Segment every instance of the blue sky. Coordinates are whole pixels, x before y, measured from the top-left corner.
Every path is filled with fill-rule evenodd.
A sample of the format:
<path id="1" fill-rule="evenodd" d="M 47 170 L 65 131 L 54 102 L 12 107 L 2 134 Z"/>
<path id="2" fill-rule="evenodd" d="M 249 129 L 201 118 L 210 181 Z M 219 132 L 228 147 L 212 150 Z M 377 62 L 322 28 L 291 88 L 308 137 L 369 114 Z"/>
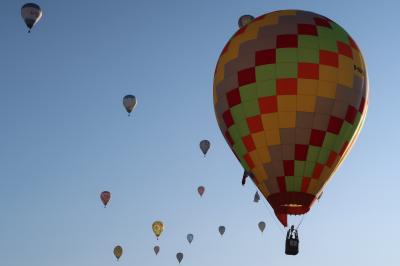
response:
<path id="1" fill-rule="evenodd" d="M 102 1 L 37 1 L 45 13 L 31 34 L 27 34 L 19 12 L 24 1 L 4 0 L 2 4 L 2 22 L 0 26 L 0 172 L 0 264 L 10 266 L 177 265 L 175 253 L 184 252 L 183 265 L 312 265 L 397 265 L 399 231 L 395 229 L 399 219 L 398 194 L 400 184 L 398 171 L 399 127 L 397 123 L 400 75 L 398 2 L 394 1 L 236 1 L 230 0 L 208 1 Z M 300 229 L 300 254 L 295 257 L 284 256 L 284 234 L 271 215 L 271 209 L 263 203 L 252 203 L 255 187 L 250 181 L 244 188 L 240 185 L 242 170 L 221 135 L 215 120 L 212 99 L 212 83 L 214 68 L 220 52 L 227 40 L 236 30 L 238 16 L 248 13 L 257 16 L 274 10 L 287 8 L 309 10 L 329 17 L 347 30 L 362 49 L 367 64 L 370 84 L 370 105 L 365 126 L 354 148 L 327 188 L 321 200 L 306 217 Z M 126 94 L 135 94 L 139 103 L 132 116 L 128 117 L 122 106 L 122 97 Z M 151 231 L 151 222 L 162 219 L 167 227 L 158 242 Z M 211 139 L 212 146 L 206 160 L 202 156 L 197 143 L 204 138 Z M 111 190 L 112 198 L 107 209 L 102 208 L 99 198 L 101 190 Z M 121 244 L 125 252 L 118 264 L 112 254 L 113 246 Z M 262 219 L 268 225 L 263 235 L 258 231 L 257 224 Z M 201 200 L 195 192 L 198 185 L 207 187 Z M 225 225 L 227 229 L 222 240 L 218 232 L 218 225 Z M 186 241 L 186 233 L 194 233 L 194 242 L 189 246 Z M 154 255 L 152 247 L 157 244 L 161 246 L 159 256 Z"/>

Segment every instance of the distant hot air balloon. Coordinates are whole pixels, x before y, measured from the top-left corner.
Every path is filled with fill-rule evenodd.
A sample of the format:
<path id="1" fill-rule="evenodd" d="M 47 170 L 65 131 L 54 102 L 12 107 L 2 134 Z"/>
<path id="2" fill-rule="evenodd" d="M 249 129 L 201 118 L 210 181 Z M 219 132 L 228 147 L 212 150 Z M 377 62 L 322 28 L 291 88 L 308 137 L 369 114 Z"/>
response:
<path id="1" fill-rule="evenodd" d="M 105 191 L 101 192 L 100 196 L 101 200 L 104 205 L 105 208 L 108 203 L 111 197 L 111 193 L 108 191 Z"/>
<path id="2" fill-rule="evenodd" d="M 131 112 L 132 112 L 136 105 L 137 104 L 136 97 L 132 95 L 126 95 L 123 99 L 123 104 L 125 108 L 128 113 L 128 115 L 129 117 Z"/>
<path id="3" fill-rule="evenodd" d="M 123 251 L 122 247 L 118 245 L 118 247 L 117 245 L 114 249 L 114 254 L 117 259 L 118 261 L 119 259 L 122 255 Z"/>
<path id="4" fill-rule="evenodd" d="M 160 251 L 160 247 L 159 246 L 155 246 L 154 249 L 155 254 L 158 255 L 159 251 Z"/>
<path id="5" fill-rule="evenodd" d="M 221 235 L 222 237 L 225 232 L 225 226 L 219 226 L 218 230 Z"/>
<path id="6" fill-rule="evenodd" d="M 244 171 L 242 179 L 242 185 L 244 186 L 246 182 L 246 180 L 249 176 L 250 177 L 252 178 L 252 174 L 249 172 L 245 170 Z"/>
<path id="7" fill-rule="evenodd" d="M 308 212 L 322 189 L 338 168 L 355 142 L 365 119 L 368 103 L 368 83 L 366 67 L 359 47 L 346 31 L 333 21 L 325 17 L 311 12 L 295 10 L 282 10 L 260 16 L 234 34 L 223 49 L 216 66 L 214 78 L 214 109 L 219 126 L 227 142 L 244 169 L 251 172 L 254 176 L 253 181 L 275 211 L 276 216 L 283 225 L 287 227 L 287 215 L 300 215 Z"/>
<path id="8" fill-rule="evenodd" d="M 208 140 L 202 140 L 199 145 L 202 152 L 203 152 L 204 156 L 205 157 L 210 147 L 210 141 Z"/>
<path id="9" fill-rule="evenodd" d="M 317 197 L 318 202 L 321 198 L 323 194 L 323 192 L 322 190 L 318 196 Z"/>
<path id="10" fill-rule="evenodd" d="M 199 186 L 197 190 L 199 195 L 202 197 L 202 196 L 205 191 L 205 187 L 203 186 Z"/>
<path id="11" fill-rule="evenodd" d="M 176 254 L 176 257 L 179 263 L 181 263 L 181 262 L 183 258 L 183 253 L 180 252 Z"/>
<path id="12" fill-rule="evenodd" d="M 260 221 L 258 224 L 259 229 L 262 233 L 263 232 L 266 226 L 265 222 L 264 221 Z"/>
<path id="13" fill-rule="evenodd" d="M 164 224 L 160 221 L 155 221 L 152 225 L 152 229 L 157 238 L 158 240 L 158 238 L 162 233 L 164 228 Z"/>
<path id="14" fill-rule="evenodd" d="M 254 19 L 254 17 L 250 15 L 244 15 L 239 18 L 238 23 L 239 28 L 241 28 L 247 25 L 253 21 Z"/>
<path id="15" fill-rule="evenodd" d="M 38 5 L 34 3 L 28 3 L 24 5 L 23 5 L 21 9 L 21 15 L 24 20 L 25 23 L 29 30 L 27 31 L 30 33 L 33 26 L 41 19 L 42 15 L 42 11 L 39 5 Z"/>
<path id="16" fill-rule="evenodd" d="M 189 243 L 190 245 L 191 243 L 192 242 L 194 237 L 193 234 L 189 234 L 187 235 L 187 239 Z"/>
<path id="17" fill-rule="evenodd" d="M 257 203 L 258 203 L 260 199 L 260 194 L 259 196 L 258 192 L 257 190 L 254 196 L 254 202 Z"/>

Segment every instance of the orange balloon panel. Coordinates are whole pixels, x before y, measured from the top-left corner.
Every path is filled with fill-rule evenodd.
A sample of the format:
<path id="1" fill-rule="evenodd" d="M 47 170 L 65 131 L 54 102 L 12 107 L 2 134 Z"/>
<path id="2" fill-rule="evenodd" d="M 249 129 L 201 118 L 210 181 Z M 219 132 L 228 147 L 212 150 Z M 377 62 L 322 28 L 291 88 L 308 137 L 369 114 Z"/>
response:
<path id="1" fill-rule="evenodd" d="M 232 150 L 245 169 L 253 173 L 253 180 L 273 208 L 281 223 L 287 226 L 287 214 L 303 214 L 309 211 L 315 199 L 354 143 L 365 118 L 368 99 L 368 88 L 366 68 L 362 55 L 357 45 L 347 32 L 332 20 L 312 12 L 293 10 L 282 10 L 262 15 L 246 26 L 237 31 L 224 47 L 217 64 L 214 79 L 214 104 L 217 120 L 221 130 Z"/>

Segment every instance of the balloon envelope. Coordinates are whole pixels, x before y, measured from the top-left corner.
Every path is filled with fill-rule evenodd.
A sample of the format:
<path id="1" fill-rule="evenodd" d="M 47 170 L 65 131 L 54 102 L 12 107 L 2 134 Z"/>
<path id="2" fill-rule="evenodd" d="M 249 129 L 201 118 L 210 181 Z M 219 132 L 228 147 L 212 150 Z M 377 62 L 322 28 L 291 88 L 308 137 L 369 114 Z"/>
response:
<path id="1" fill-rule="evenodd" d="M 154 249 L 155 254 L 158 255 L 159 251 L 160 251 L 160 247 L 159 246 L 155 246 Z"/>
<path id="2" fill-rule="evenodd" d="M 187 235 L 187 239 L 189 243 L 190 245 L 191 243 L 192 242 L 194 237 L 193 234 L 189 234 Z"/>
<path id="3" fill-rule="evenodd" d="M 221 235 L 222 236 L 225 232 L 225 227 L 223 226 L 219 226 L 218 230 Z"/>
<path id="4" fill-rule="evenodd" d="M 41 19 L 42 15 L 42 11 L 39 5 L 38 5 L 34 3 L 28 3 L 24 5 L 23 5 L 21 9 L 21 15 L 24 20 L 24 21 L 30 32 L 30 31 L 35 24 Z"/>
<path id="5" fill-rule="evenodd" d="M 126 95 L 123 99 L 123 104 L 125 108 L 129 115 L 132 112 L 136 105 L 137 104 L 136 97 L 132 95 Z"/>
<path id="6" fill-rule="evenodd" d="M 208 140 L 202 140 L 199 145 L 202 152 L 203 152 L 204 156 L 205 156 L 208 151 L 210 147 L 210 141 Z"/>
<path id="7" fill-rule="evenodd" d="M 283 225 L 287 227 L 287 215 L 300 215 L 308 212 L 322 189 L 343 161 L 358 136 L 365 118 L 368 102 L 368 82 L 366 68 L 362 54 L 356 43 L 344 29 L 328 18 L 311 12 L 295 10 L 283 10 L 262 15 L 233 35 L 222 51 L 215 70 L 214 81 L 214 108 L 220 129 L 232 151 L 245 169 L 253 174 L 253 181 L 272 207 L 277 217 Z"/>
<path id="8" fill-rule="evenodd" d="M 266 225 L 264 221 L 262 221 L 258 223 L 258 226 L 261 232 L 263 232 L 265 229 Z"/>
<path id="9" fill-rule="evenodd" d="M 117 245 L 114 249 L 114 254 L 117 259 L 118 261 L 119 259 L 122 255 L 123 251 L 122 247 L 118 245 L 118 247 Z"/>
<path id="10" fill-rule="evenodd" d="M 183 257 L 183 253 L 180 252 L 176 254 L 176 257 L 179 263 L 182 261 Z"/>
<path id="11" fill-rule="evenodd" d="M 202 196 L 203 195 L 205 191 L 205 187 L 203 186 L 199 186 L 197 190 L 199 195 Z"/>
<path id="12" fill-rule="evenodd" d="M 108 203 L 111 197 L 111 193 L 108 191 L 105 191 L 101 192 L 100 196 L 101 200 L 104 205 L 105 208 Z"/>
<path id="13" fill-rule="evenodd" d="M 254 200 L 253 201 L 257 203 L 258 203 L 260 199 L 260 195 L 259 194 L 257 190 L 254 196 Z"/>
<path id="14" fill-rule="evenodd" d="M 254 19 L 254 17 L 250 15 L 244 15 L 239 18 L 238 23 L 239 28 L 241 28 L 247 25 L 253 21 Z"/>
<path id="15" fill-rule="evenodd" d="M 160 221 L 155 221 L 152 225 L 152 229 L 158 240 L 159 235 L 160 236 L 164 229 L 164 224 Z"/>

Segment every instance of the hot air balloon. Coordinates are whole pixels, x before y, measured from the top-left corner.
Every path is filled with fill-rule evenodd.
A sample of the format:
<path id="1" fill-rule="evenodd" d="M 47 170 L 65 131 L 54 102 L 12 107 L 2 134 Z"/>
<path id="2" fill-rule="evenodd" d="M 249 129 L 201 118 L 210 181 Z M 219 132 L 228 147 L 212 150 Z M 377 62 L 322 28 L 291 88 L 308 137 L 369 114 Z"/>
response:
<path id="1" fill-rule="evenodd" d="M 42 11 L 39 5 L 38 5 L 34 3 L 28 3 L 24 5 L 23 5 L 21 9 L 21 15 L 24 20 L 25 23 L 29 30 L 27 31 L 30 33 L 33 26 L 41 19 L 42 15 Z"/>
<path id="2" fill-rule="evenodd" d="M 190 245 L 191 243 L 192 242 L 194 237 L 193 234 L 189 234 L 187 235 L 187 239 L 189 243 Z"/>
<path id="3" fill-rule="evenodd" d="M 205 187 L 203 186 L 199 186 L 197 190 L 199 195 L 202 197 L 202 196 L 205 191 Z"/>
<path id="4" fill-rule="evenodd" d="M 216 66 L 214 78 L 214 109 L 219 126 L 227 142 L 244 169 L 254 174 L 252 180 L 268 201 L 280 222 L 287 227 L 287 215 L 302 215 L 309 211 L 321 191 L 349 152 L 359 133 L 365 119 L 368 102 L 368 82 L 366 68 L 363 57 L 358 46 L 346 31 L 333 21 L 325 17 L 311 12 L 295 10 L 282 10 L 260 16 L 234 34 L 223 49 Z"/>
<path id="5" fill-rule="evenodd" d="M 114 249 L 114 254 L 117 259 L 118 261 L 119 259 L 122 255 L 123 251 L 122 247 L 118 245 L 118 247 L 117 245 Z"/>
<path id="6" fill-rule="evenodd" d="M 154 251 L 157 256 L 159 252 L 160 251 L 160 247 L 158 246 L 154 246 Z"/>
<path id="7" fill-rule="evenodd" d="M 238 23 L 239 28 L 241 28 L 247 25 L 253 21 L 254 19 L 254 17 L 250 15 L 244 15 L 239 18 Z"/>
<path id="8" fill-rule="evenodd" d="M 251 173 L 245 170 L 243 174 L 242 181 L 242 185 L 244 186 L 246 182 L 247 178 L 247 177 L 251 177 L 253 175 Z"/>
<path id="9" fill-rule="evenodd" d="M 318 202 L 321 198 L 323 194 L 323 191 L 321 191 L 317 197 Z"/>
<path id="10" fill-rule="evenodd" d="M 258 224 L 258 227 L 261 232 L 263 232 L 265 229 L 266 225 L 264 221 L 260 221 Z"/>
<path id="11" fill-rule="evenodd" d="M 176 254 L 176 257 L 179 263 L 181 263 L 181 262 L 183 258 L 183 253 L 180 252 Z"/>
<path id="12" fill-rule="evenodd" d="M 210 141 L 208 140 L 202 140 L 199 145 L 202 152 L 203 152 L 204 156 L 205 157 L 210 147 Z"/>
<path id="13" fill-rule="evenodd" d="M 222 237 L 224 235 L 225 231 L 225 226 L 219 226 L 218 230 Z"/>
<path id="14" fill-rule="evenodd" d="M 123 104 L 127 112 L 129 117 L 131 112 L 132 112 L 136 105 L 137 104 L 136 97 L 132 95 L 125 95 L 123 99 Z"/>
<path id="15" fill-rule="evenodd" d="M 106 206 L 108 203 L 111 197 L 111 193 L 108 191 L 105 191 L 101 192 L 100 196 L 101 200 L 104 205 L 104 208 L 106 208 Z"/>
<path id="16" fill-rule="evenodd" d="M 162 233 L 164 228 L 164 224 L 160 221 L 155 221 L 152 225 L 152 229 L 157 238 L 158 240 L 158 238 Z"/>
<path id="17" fill-rule="evenodd" d="M 257 190 L 254 196 L 254 200 L 252 200 L 256 203 L 258 203 L 260 199 L 260 195 L 259 194 Z"/>

